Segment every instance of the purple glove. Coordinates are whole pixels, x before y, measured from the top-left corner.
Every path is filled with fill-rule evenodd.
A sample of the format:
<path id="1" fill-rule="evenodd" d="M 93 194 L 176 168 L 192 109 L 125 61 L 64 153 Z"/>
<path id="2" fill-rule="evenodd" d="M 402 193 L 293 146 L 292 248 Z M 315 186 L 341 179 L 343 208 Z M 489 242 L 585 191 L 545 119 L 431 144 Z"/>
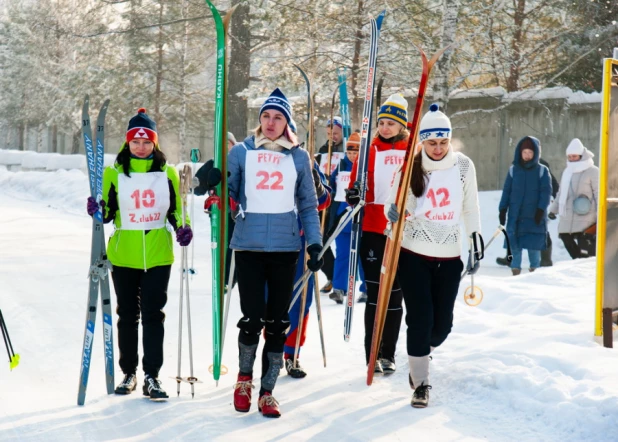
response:
<path id="1" fill-rule="evenodd" d="M 178 243 L 182 246 L 187 246 L 189 245 L 191 241 L 193 236 L 191 227 L 189 226 L 185 226 L 187 227 L 181 227 L 177 229 L 176 234 L 176 239 Z"/>
<path id="2" fill-rule="evenodd" d="M 99 208 L 103 208 L 105 207 L 105 203 L 102 199 L 99 205 L 94 197 L 90 196 L 87 200 L 87 211 L 88 215 L 92 217 L 99 209 Z"/>

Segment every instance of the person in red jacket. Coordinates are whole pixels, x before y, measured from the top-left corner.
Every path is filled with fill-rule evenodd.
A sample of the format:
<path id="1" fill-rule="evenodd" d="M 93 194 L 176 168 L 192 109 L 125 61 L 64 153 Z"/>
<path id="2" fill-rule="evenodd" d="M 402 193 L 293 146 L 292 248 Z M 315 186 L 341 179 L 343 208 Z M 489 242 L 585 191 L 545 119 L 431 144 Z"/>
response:
<path id="1" fill-rule="evenodd" d="M 367 165 L 367 186 L 359 254 L 367 288 L 367 301 L 364 318 L 365 328 L 365 348 L 367 364 L 369 359 L 379 287 L 380 272 L 386 241 L 384 233 L 387 223 L 383 208 L 388 197 L 396 170 L 403 161 L 409 136 L 407 128 L 407 102 L 401 94 L 394 94 L 382 105 L 378 114 L 378 135 L 371 141 Z M 402 292 L 396 278 L 391 293 L 383 334 L 383 338 L 375 369 L 377 374 L 392 374 L 395 370 L 395 351 L 403 314 L 402 305 Z M 360 200 L 360 192 L 357 182 L 358 160 L 353 167 L 346 199 L 350 205 L 356 205 Z"/>

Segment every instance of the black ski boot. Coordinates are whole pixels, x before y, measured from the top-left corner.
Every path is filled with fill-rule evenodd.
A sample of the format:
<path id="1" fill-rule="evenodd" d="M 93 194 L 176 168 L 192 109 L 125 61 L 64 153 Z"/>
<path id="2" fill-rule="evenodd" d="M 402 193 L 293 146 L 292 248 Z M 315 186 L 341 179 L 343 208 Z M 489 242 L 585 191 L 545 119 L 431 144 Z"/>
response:
<path id="1" fill-rule="evenodd" d="M 394 361 L 394 359 L 386 358 L 381 358 L 380 361 L 381 367 L 382 365 L 383 374 L 388 375 L 394 373 L 396 370 L 396 365 Z"/>
<path id="2" fill-rule="evenodd" d="M 338 304 L 343 304 L 344 298 L 345 298 L 343 290 L 335 289 L 328 295 L 330 299 L 335 301 Z"/>
<path id="3" fill-rule="evenodd" d="M 411 406 L 415 408 L 425 408 L 428 406 L 429 396 L 429 391 L 432 387 L 430 385 L 426 385 L 425 386 L 423 382 L 420 386 L 415 389 L 412 397 Z"/>
<path id="4" fill-rule="evenodd" d="M 169 397 L 166 392 L 162 389 L 160 381 L 156 378 L 151 377 L 150 375 L 146 375 L 144 379 L 143 394 L 144 396 L 148 396 L 152 400 L 158 401 L 166 399 Z"/>
<path id="5" fill-rule="evenodd" d="M 131 393 L 136 389 L 137 383 L 137 379 L 135 374 L 126 374 L 123 380 L 115 389 L 115 394 L 122 395 L 127 395 Z"/>
<path id="6" fill-rule="evenodd" d="M 496 257 L 496 262 L 498 265 L 505 266 L 510 266 L 510 264 L 507 259 L 506 257 L 498 257 L 497 259 Z"/>
<path id="7" fill-rule="evenodd" d="M 304 368 L 300 364 L 298 359 L 295 366 L 293 359 L 289 358 L 290 359 L 285 359 L 285 367 L 288 375 L 294 378 L 298 379 L 306 377 L 307 373 Z"/>

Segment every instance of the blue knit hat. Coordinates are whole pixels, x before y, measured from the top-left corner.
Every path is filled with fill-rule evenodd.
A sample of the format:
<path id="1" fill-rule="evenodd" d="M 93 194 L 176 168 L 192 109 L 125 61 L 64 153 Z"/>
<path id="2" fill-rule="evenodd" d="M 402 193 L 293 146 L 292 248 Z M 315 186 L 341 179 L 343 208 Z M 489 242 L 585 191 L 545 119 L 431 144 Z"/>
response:
<path id="1" fill-rule="evenodd" d="M 385 118 L 393 120 L 401 124 L 405 127 L 408 121 L 407 114 L 407 110 L 408 104 L 403 95 L 397 93 L 390 96 L 384 104 L 380 108 L 377 119 L 379 120 Z"/>
<path id="2" fill-rule="evenodd" d="M 419 138 L 421 142 L 429 139 L 452 138 L 452 126 L 449 118 L 444 113 L 439 110 L 439 105 L 434 103 L 430 107 L 429 111 L 425 114 L 421 120 L 419 130 Z"/>
<path id="3" fill-rule="evenodd" d="M 288 124 L 292 121 L 292 106 L 283 93 L 279 88 L 276 88 L 266 100 L 260 109 L 258 120 L 260 119 L 261 115 L 264 111 L 269 109 L 276 110 L 282 113 L 285 117 Z"/>

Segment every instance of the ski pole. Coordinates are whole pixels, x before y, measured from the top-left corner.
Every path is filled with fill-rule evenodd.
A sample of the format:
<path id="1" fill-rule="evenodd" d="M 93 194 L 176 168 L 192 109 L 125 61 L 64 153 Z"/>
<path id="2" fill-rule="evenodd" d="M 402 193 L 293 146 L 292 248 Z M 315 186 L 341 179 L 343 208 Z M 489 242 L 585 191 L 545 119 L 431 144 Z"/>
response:
<path id="1" fill-rule="evenodd" d="M 0 326 L 7 351 L 9 359 L 10 369 L 11 370 L 19 365 L 20 358 L 19 354 L 15 354 L 8 332 L 1 310 L 0 311 Z"/>
<path id="2" fill-rule="evenodd" d="M 476 287 L 474 283 L 474 273 L 471 272 L 477 264 L 484 256 L 485 246 L 481 237 L 479 236 L 481 243 L 480 257 L 477 260 L 477 254 L 479 251 L 472 235 L 468 238 L 469 244 L 469 249 L 468 264 L 466 269 L 461 276 L 462 281 L 468 273 L 471 277 L 471 285 L 464 292 L 464 301 L 470 306 L 478 306 L 481 302 L 484 296 L 482 289 L 480 287 Z M 501 230 L 499 229 L 494 235 L 488 245 L 492 242 Z"/>
<path id="3" fill-rule="evenodd" d="M 190 303 L 189 280 L 189 276 L 188 271 L 185 277 L 186 291 L 187 313 L 188 340 L 189 352 L 190 375 L 189 376 L 188 381 L 191 385 L 191 390 L 192 398 L 194 398 L 194 385 L 198 380 L 194 375 L 193 357 L 192 346 L 192 337 L 191 314 Z M 184 261 L 187 262 L 188 260 L 188 253 L 185 246 L 184 255 Z"/>
<path id="4" fill-rule="evenodd" d="M 320 336 L 321 347 L 322 351 L 324 367 L 326 367 L 326 358 L 324 336 L 322 317 L 321 303 L 319 291 L 318 286 L 318 281 L 317 272 L 312 275 L 314 275 L 314 294 L 316 309 L 316 317 L 317 317 Z"/>
<path id="5" fill-rule="evenodd" d="M 198 186 L 199 182 L 195 175 L 196 173 L 195 168 L 196 164 L 201 160 L 201 154 L 198 148 L 192 148 L 191 151 L 192 173 L 191 199 L 190 218 L 194 221 L 194 197 L 195 199 L 194 189 Z M 194 261 L 195 242 L 192 242 L 191 247 L 191 261 L 189 269 L 190 274 L 193 275 L 195 274 Z"/>
<path id="6" fill-rule="evenodd" d="M 361 200 L 354 208 L 348 207 L 340 219 L 336 228 L 326 242 L 318 256 L 318 259 L 321 259 L 331 245 L 347 224 L 365 204 L 365 202 Z M 293 292 L 297 292 L 299 288 L 302 290 L 312 272 L 308 269 L 296 282 L 293 288 Z M 299 296 L 298 292 L 291 304 L 292 306 Z"/>
<path id="7" fill-rule="evenodd" d="M 235 265 L 235 255 L 234 250 L 231 250 L 231 255 L 230 272 L 228 276 L 228 282 L 226 294 L 226 298 L 223 318 L 221 340 L 221 354 L 223 355 L 227 323 L 230 305 L 231 300 L 232 288 L 234 279 Z"/>

